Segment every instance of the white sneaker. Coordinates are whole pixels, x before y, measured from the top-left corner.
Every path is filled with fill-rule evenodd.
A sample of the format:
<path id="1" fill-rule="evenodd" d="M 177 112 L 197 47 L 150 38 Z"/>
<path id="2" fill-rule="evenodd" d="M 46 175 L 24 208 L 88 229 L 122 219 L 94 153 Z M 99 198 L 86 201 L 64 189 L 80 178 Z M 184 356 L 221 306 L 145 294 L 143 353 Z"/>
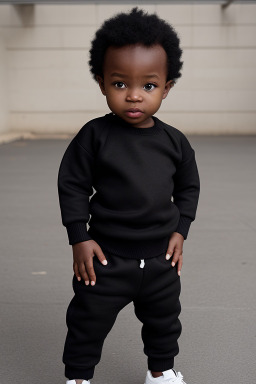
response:
<path id="1" fill-rule="evenodd" d="M 179 384 L 187 384 L 183 381 L 183 377 L 181 373 L 180 372 L 176 372 L 174 369 L 170 369 L 162 372 L 164 374 L 156 378 L 153 377 L 150 370 L 147 371 L 146 379 L 144 384 L 172 384 L 170 383 Z"/>
<path id="2" fill-rule="evenodd" d="M 66 384 L 76 384 L 76 380 L 68 380 L 67 382 L 66 380 Z M 86 381 L 88 380 L 83 380 L 82 384 L 91 384 L 90 381 L 91 380 Z"/>

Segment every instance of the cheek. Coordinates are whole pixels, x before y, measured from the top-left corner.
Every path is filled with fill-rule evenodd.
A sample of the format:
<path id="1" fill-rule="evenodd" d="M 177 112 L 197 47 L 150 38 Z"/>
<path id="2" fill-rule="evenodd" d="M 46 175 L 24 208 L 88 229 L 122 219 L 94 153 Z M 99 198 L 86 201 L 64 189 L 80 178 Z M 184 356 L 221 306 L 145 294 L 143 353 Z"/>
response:
<path id="1" fill-rule="evenodd" d="M 162 101 L 163 97 L 163 92 L 160 90 L 159 90 L 150 97 L 149 100 L 148 100 L 151 105 L 160 105 Z"/>
<path id="2" fill-rule="evenodd" d="M 107 94 L 107 99 L 109 102 L 110 103 L 121 104 L 122 100 L 123 100 L 123 96 L 119 93 L 115 92 L 111 92 Z"/>
<path id="3" fill-rule="evenodd" d="M 106 95 L 106 100 L 109 107 L 112 111 L 112 112 L 117 113 L 121 109 L 119 108 L 123 108 L 123 98 L 115 93 L 110 93 Z"/>

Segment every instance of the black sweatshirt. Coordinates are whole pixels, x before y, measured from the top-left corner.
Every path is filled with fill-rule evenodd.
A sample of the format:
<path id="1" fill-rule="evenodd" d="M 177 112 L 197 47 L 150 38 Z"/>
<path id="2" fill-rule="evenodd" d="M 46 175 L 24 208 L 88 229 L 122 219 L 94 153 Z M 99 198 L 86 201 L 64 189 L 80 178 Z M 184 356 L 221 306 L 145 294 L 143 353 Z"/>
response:
<path id="1" fill-rule="evenodd" d="M 67 228 L 69 244 L 73 244 L 93 239 L 105 250 L 117 255 L 130 258 L 147 258 L 156 256 L 166 251 L 171 234 L 175 231 L 181 233 L 186 240 L 191 222 L 195 220 L 200 188 L 200 181 L 194 151 L 185 135 L 177 129 L 164 123 L 153 115 L 154 126 L 147 128 L 137 128 L 127 123 L 114 114 L 110 113 L 102 117 L 91 120 L 83 126 L 70 143 L 65 152 L 59 168 L 58 179 L 59 199 L 63 225 Z M 90 228 L 87 233 L 87 222 Z"/>

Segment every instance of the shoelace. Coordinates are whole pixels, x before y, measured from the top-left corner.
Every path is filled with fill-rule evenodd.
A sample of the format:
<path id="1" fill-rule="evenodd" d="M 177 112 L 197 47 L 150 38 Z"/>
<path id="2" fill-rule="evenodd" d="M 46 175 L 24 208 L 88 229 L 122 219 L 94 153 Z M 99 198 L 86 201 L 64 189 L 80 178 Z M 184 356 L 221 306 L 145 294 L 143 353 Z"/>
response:
<path id="1" fill-rule="evenodd" d="M 171 384 L 171 383 L 180 384 L 185 384 L 185 382 L 183 380 L 183 376 L 180 372 L 176 372 L 176 376 L 177 374 L 176 378 L 174 378 L 168 379 L 166 383 Z"/>

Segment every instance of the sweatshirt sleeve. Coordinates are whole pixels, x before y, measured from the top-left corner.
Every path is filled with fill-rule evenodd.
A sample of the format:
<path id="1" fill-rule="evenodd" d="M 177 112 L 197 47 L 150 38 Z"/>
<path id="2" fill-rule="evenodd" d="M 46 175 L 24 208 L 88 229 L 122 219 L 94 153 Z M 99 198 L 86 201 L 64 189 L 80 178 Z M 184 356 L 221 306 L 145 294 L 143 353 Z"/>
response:
<path id="1" fill-rule="evenodd" d="M 186 239 L 188 234 L 191 223 L 195 220 L 199 197 L 200 191 L 200 182 L 198 170 L 194 151 L 185 135 L 182 134 L 182 160 L 178 165 L 174 177 L 174 181 L 173 202 L 178 208 L 180 212 L 180 219 L 176 231 L 177 232 L 183 235 L 184 239 Z"/>
<path id="2" fill-rule="evenodd" d="M 85 149 L 78 140 L 78 134 L 70 143 L 65 152 L 61 162 L 58 174 L 58 191 L 62 222 L 66 228 L 70 245 L 80 242 L 90 240 L 91 238 L 87 231 L 86 223 L 89 221 L 89 198 L 93 193 L 93 171 L 94 155 Z"/>

